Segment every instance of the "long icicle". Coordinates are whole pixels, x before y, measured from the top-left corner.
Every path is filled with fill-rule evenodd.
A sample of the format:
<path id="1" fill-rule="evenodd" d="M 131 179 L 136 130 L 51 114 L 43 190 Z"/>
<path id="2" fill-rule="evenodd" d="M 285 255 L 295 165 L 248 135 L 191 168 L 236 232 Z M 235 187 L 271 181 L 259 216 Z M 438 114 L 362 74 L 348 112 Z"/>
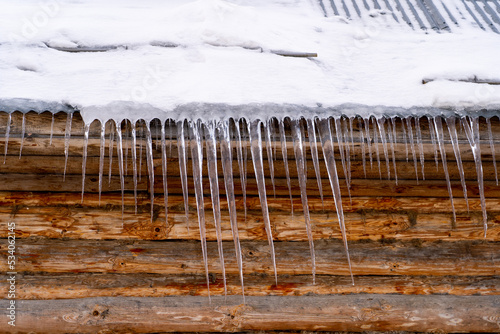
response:
<path id="1" fill-rule="evenodd" d="M 291 211 L 292 219 L 294 214 L 293 203 L 293 199 L 292 195 L 291 184 L 289 168 L 287 153 L 287 145 L 284 124 L 284 120 L 282 119 L 283 120 L 279 120 L 279 129 L 280 135 L 281 149 L 286 177 L 290 200 L 291 207 Z"/>
<path id="2" fill-rule="evenodd" d="M 9 112 L 8 116 L 6 128 L 5 139 L 4 158 L 3 164 L 4 163 L 5 165 L 6 161 L 6 158 L 8 150 L 8 144 L 10 133 L 11 124 L 11 120 L 12 114 L 10 113 Z"/>
<path id="3" fill-rule="evenodd" d="M 266 143 L 266 149 L 269 167 L 271 181 L 273 189 L 273 194 L 276 199 L 275 179 L 274 178 L 274 170 L 273 153 L 272 149 L 271 128 L 271 123 L 272 119 L 268 119 L 267 122 L 264 123 Z"/>
<path id="4" fill-rule="evenodd" d="M 434 153 L 434 157 L 436 166 L 436 170 L 440 169 L 437 167 L 439 166 L 438 161 L 438 150 L 436 142 L 435 133 L 435 128 L 434 130 L 435 125 L 430 116 L 427 116 L 428 121 L 429 125 L 429 129 L 431 141 L 433 147 Z"/>
<path id="5" fill-rule="evenodd" d="M 82 172 L 82 182 L 81 199 L 81 203 L 83 203 L 85 186 L 86 163 L 87 161 L 87 151 L 89 136 L 89 132 L 90 124 L 85 124 L 84 127 L 84 140 L 83 151 Z"/>
<path id="6" fill-rule="evenodd" d="M 469 211 L 469 205 L 466 185 L 464 172 L 458 140 L 458 136 L 456 128 L 456 117 L 447 117 L 445 119 L 448 129 L 457 164 L 460 176 L 461 183 L 463 191 L 465 201 L 466 201 L 467 210 Z"/>
<path id="7" fill-rule="evenodd" d="M 276 285 L 277 283 L 277 271 L 274 246 L 272 232 L 269 215 L 265 185 L 265 180 L 263 162 L 262 132 L 261 127 L 262 123 L 260 120 L 256 120 L 249 123 L 249 129 L 251 145 L 251 151 L 255 174 L 259 195 L 260 202 L 268 241 L 271 251 L 272 262 Z"/>
<path id="8" fill-rule="evenodd" d="M 321 119 L 319 122 L 319 130 L 323 151 L 324 158 L 331 186 L 341 233 L 348 262 L 349 270 L 351 277 L 352 283 L 354 286 L 354 281 L 347 241 L 347 237 L 344 218 L 340 188 L 334 154 L 333 140 L 330 125 L 329 119 Z"/>
<path id="9" fill-rule="evenodd" d="M 440 116 L 436 116 L 433 120 L 434 120 L 434 126 L 436 133 L 436 138 L 440 152 L 447 185 L 450 200 L 452 209 L 453 219 L 453 223 L 457 222 L 456 221 L 456 214 L 454 204 L 452 191 L 450 179 L 447 164 L 446 152 L 444 146 L 444 141 L 442 121 Z"/>
<path id="10" fill-rule="evenodd" d="M 191 149 L 193 168 L 193 176 L 197 209 L 200 238 L 206 278 L 209 301 L 211 302 L 209 286 L 210 281 L 209 277 L 207 247 L 205 214 L 204 207 L 204 201 L 202 180 L 203 176 L 202 174 L 203 166 L 203 149 L 201 135 L 201 125 L 197 122 L 192 122 L 190 125 L 193 136 L 192 137 Z"/>
<path id="11" fill-rule="evenodd" d="M 236 202 L 234 190 L 234 181 L 232 167 L 232 157 L 231 138 L 229 134 L 229 124 L 227 120 L 222 123 L 222 128 L 221 132 L 222 138 L 220 144 L 222 166 L 223 170 L 225 187 L 230 218 L 231 229 L 234 243 L 239 274 L 241 285 L 243 300 L 244 305 L 245 303 L 244 281 L 243 276 L 243 265 L 241 247 L 237 222 L 237 217 Z M 238 122 L 235 122 L 237 127 L 239 127 Z"/>
<path id="12" fill-rule="evenodd" d="M 487 128 L 488 129 L 489 141 L 492 157 L 493 165 L 495 173 L 495 178 L 497 187 L 499 185 L 497 167 L 495 152 L 495 149 L 493 135 L 491 125 L 491 120 L 490 118 L 486 118 Z"/>
<path id="13" fill-rule="evenodd" d="M 380 156 L 380 152 L 378 142 L 378 133 L 377 129 L 378 127 L 376 118 L 374 116 L 370 119 L 372 119 L 373 125 L 373 139 L 375 150 L 378 168 L 379 174 L 379 178 L 382 179 L 381 166 Z"/>
<path id="14" fill-rule="evenodd" d="M 407 116 L 406 119 L 407 128 L 410 144 L 410 146 L 414 163 L 414 167 L 416 176 L 416 181 L 418 185 L 419 182 L 418 172 L 417 161 L 416 152 L 414 143 L 414 139 L 411 119 L 412 121 L 412 116 Z"/>
<path id="15" fill-rule="evenodd" d="M 214 217 L 219 258 L 222 273 L 224 288 L 224 293 L 227 297 L 227 290 L 226 275 L 222 240 L 221 217 L 220 207 L 219 186 L 217 164 L 217 154 L 216 131 L 216 126 L 215 121 L 210 121 L 206 123 L 205 130 L 205 136 L 207 159 L 207 167 L 209 178 L 212 205 L 212 209 Z"/>
<path id="16" fill-rule="evenodd" d="M 341 158 L 342 166 L 344 174 L 345 182 L 346 180 L 348 194 L 350 202 L 351 202 L 350 186 L 349 179 L 349 175 L 347 170 L 344 152 L 344 144 L 343 146 L 341 123 L 340 117 L 336 117 L 338 118 L 334 118 L 336 135 L 337 141 L 338 146 Z"/>
<path id="17" fill-rule="evenodd" d="M 422 180 L 425 180 L 424 168 L 425 164 L 424 155 L 424 150 L 423 146 L 421 129 L 420 124 L 420 119 L 417 115 L 415 118 L 415 124 L 417 140 L 417 146 L 418 144 L 420 158 L 422 175 Z"/>
<path id="18" fill-rule="evenodd" d="M 479 117 L 462 117 L 462 124 L 465 130 L 466 135 L 469 141 L 475 161 L 477 177 L 482 212 L 483 218 L 484 236 L 486 239 L 487 229 L 488 229 L 487 220 L 486 204 L 484 190 L 484 181 L 480 147 L 479 121 Z"/>
<path id="19" fill-rule="evenodd" d="M 131 125 L 132 147 L 132 156 L 133 172 L 134 194 L 134 206 L 135 214 L 137 214 L 137 182 L 138 184 L 137 175 L 137 153 L 136 148 L 137 144 L 136 133 L 136 123 L 135 121 L 131 121 Z"/>
<path id="20" fill-rule="evenodd" d="M 347 121 L 344 117 L 342 122 L 343 128 L 343 141 L 345 150 L 345 154 L 346 164 L 348 175 L 348 181 L 349 187 L 350 189 L 351 181 L 351 155 L 349 142 L 348 135 Z"/>
<path id="21" fill-rule="evenodd" d="M 176 125 L 177 127 L 177 135 L 178 155 L 180 171 L 180 175 L 183 194 L 185 214 L 186 223 L 188 232 L 189 234 L 189 211 L 188 196 L 187 173 L 187 165 L 186 144 L 184 130 L 184 121 L 178 121 Z"/>
<path id="22" fill-rule="evenodd" d="M 21 139 L 19 155 L 19 159 L 21 159 L 22 152 L 24 143 L 25 132 L 26 120 L 26 115 L 27 114 L 23 113 L 22 118 L 22 122 Z"/>
<path id="23" fill-rule="evenodd" d="M 369 132 L 370 127 L 370 123 L 369 118 L 363 118 L 364 127 L 365 131 L 365 135 L 368 148 L 370 165 L 370 169 L 373 169 L 373 160 L 371 143 L 370 130 Z"/>
<path id="24" fill-rule="evenodd" d="M 108 150 L 109 154 L 109 162 L 108 179 L 108 183 L 109 187 L 111 185 L 112 171 L 113 151 L 114 141 L 114 136 L 115 130 L 113 126 L 114 122 L 109 122 L 110 126 L 109 142 L 109 146 Z"/>
<path id="25" fill-rule="evenodd" d="M 324 208 L 324 202 L 322 185 L 320 168 L 319 161 L 317 143 L 317 139 L 315 125 L 313 119 L 309 118 L 307 120 L 307 130 L 309 137 L 309 143 L 314 167 L 319 191 L 322 205 L 323 210 Z M 352 131 L 352 126 L 351 129 Z"/>
<path id="26" fill-rule="evenodd" d="M 99 202 L 99 206 L 101 203 L 101 198 L 103 179 L 104 162 L 105 146 L 105 131 L 106 123 L 105 121 L 101 121 L 100 142 L 100 146 L 99 167 L 99 178 L 98 182 Z"/>
<path id="27" fill-rule="evenodd" d="M 73 112 L 69 112 L 67 115 L 67 118 L 65 132 L 65 141 L 64 148 L 65 160 L 63 177 L 63 181 L 65 181 L 66 170 L 67 168 L 67 164 L 69 152 L 69 145 L 71 133 L 72 121 L 73 116 Z"/>
<path id="28" fill-rule="evenodd" d="M 358 119 L 358 125 L 360 130 L 359 132 L 360 140 L 360 144 L 362 152 L 361 151 L 362 158 L 362 162 L 364 175 L 365 179 L 367 177 L 366 166 L 366 147 L 364 135 L 362 119 L 360 116 Z"/>
<path id="29" fill-rule="evenodd" d="M 166 150 L 165 127 L 165 122 L 161 120 L 161 140 L 162 162 L 162 170 L 163 188 L 164 196 L 165 218 L 165 222 L 167 228 L 168 226 L 168 196 L 167 173 L 167 161 Z"/>
<path id="30" fill-rule="evenodd" d="M 121 121 L 116 121 L 115 119 L 115 126 L 117 134 L 117 150 L 119 169 L 120 178 L 121 192 L 122 204 L 121 208 L 122 214 L 122 227 L 123 229 L 124 207 L 124 181 L 123 150 L 123 145 L 122 136 Z"/>
<path id="31" fill-rule="evenodd" d="M 408 141 L 408 137 L 405 124 L 405 120 L 404 118 L 400 118 L 401 122 L 401 125 L 403 136 L 405 147 L 406 162 L 410 161 L 409 160 L 409 156 Z"/>
<path id="32" fill-rule="evenodd" d="M 392 160 L 393 162 L 394 174 L 395 184 L 398 185 L 397 169 L 395 153 L 396 135 L 395 137 L 396 131 L 394 127 L 396 126 L 395 119 L 393 118 L 392 117 L 391 122 L 387 122 L 388 130 L 387 132 L 391 149 Z"/>
<path id="33" fill-rule="evenodd" d="M 388 150 L 387 140 L 385 128 L 385 117 L 381 116 L 377 121 L 378 126 L 381 140 L 383 148 L 384 155 L 386 163 L 386 167 L 388 176 L 388 180 L 390 180 L 390 166 Z"/>
<path id="34" fill-rule="evenodd" d="M 298 175 L 301 194 L 301 199 L 302 203 L 307 234 L 309 243 L 311 259 L 312 268 L 313 284 L 315 284 L 316 267 L 315 252 L 310 219 L 308 202 L 307 195 L 307 189 L 305 177 L 305 173 L 303 161 L 305 157 L 304 150 L 304 144 L 302 140 L 302 129 L 300 125 L 301 122 L 300 119 L 292 120 L 292 132 L 293 144 Z"/>
<path id="35" fill-rule="evenodd" d="M 235 120 L 234 122 L 234 126 L 236 133 L 236 138 L 237 144 L 236 149 L 238 164 L 242 191 L 244 210 L 244 214 L 245 222 L 247 219 L 247 207 L 246 184 L 246 175 L 244 163 L 242 143 L 242 139 L 240 127 L 239 122 Z M 228 141 L 231 138 L 228 132 Z M 227 124 L 228 130 L 229 133 L 229 124 Z M 232 176 L 232 170 L 231 173 Z"/>
<path id="36" fill-rule="evenodd" d="M 152 139 L 152 135 L 150 126 L 150 122 L 146 121 L 146 151 L 148 172 L 149 176 L 150 190 L 150 206 L 151 222 L 153 222 L 154 212 L 154 169 L 153 156 Z"/>

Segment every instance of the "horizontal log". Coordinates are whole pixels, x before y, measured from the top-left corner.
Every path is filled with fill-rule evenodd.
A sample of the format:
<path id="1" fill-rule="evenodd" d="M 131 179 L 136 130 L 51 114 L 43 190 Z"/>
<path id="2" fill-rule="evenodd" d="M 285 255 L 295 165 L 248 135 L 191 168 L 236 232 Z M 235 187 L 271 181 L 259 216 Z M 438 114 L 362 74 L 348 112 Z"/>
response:
<path id="1" fill-rule="evenodd" d="M 18 309 L 15 331 L 26 332 L 36 329 L 38 333 L 70 333 L 125 332 L 143 333 L 154 332 L 225 332 L 267 330 L 347 331 L 388 330 L 431 332 L 498 332 L 498 311 L 500 304 L 498 296 L 397 296 L 372 294 L 370 295 L 346 295 L 287 297 L 248 297 L 243 305 L 241 297 L 213 298 L 211 304 L 206 297 L 189 296 L 162 298 L 122 298 L 118 297 L 59 300 L 19 300 L 16 304 Z M 8 300 L 1 300 L 0 307 L 5 310 Z"/>
<path id="2" fill-rule="evenodd" d="M 350 193 L 352 197 L 430 197 L 449 197 L 447 186 L 445 180 L 427 180 L 423 181 L 409 180 L 398 180 L 397 186 L 394 180 L 360 179 L 352 179 Z M 61 192 L 82 192 L 82 175 L 67 175 L 63 183 L 63 175 L 45 174 L 0 174 L 0 192 L 10 191 Z M 484 181 L 484 193 L 486 198 L 500 198 L 500 188 L 495 181 Z M 168 195 L 182 194 L 181 179 L 177 176 L 168 175 Z M 105 179 L 102 186 L 102 192 L 120 192 L 120 178 L 112 175 L 110 185 Z M 97 193 L 99 188 L 98 177 L 93 175 L 85 178 L 85 193 Z M 289 190 L 285 179 L 275 179 L 275 196 L 289 196 Z M 258 189 L 255 179 L 249 178 L 247 182 L 246 192 L 248 196 L 258 196 Z M 468 181 L 467 188 L 469 198 L 480 197 L 477 183 Z M 312 185 L 306 189 L 308 196 L 318 197 L 320 196 L 315 179 L 311 179 L 307 182 Z M 463 197 L 463 191 L 459 181 L 455 179 L 452 183 L 453 196 L 457 198 Z M 130 193 L 134 190 L 133 176 L 124 176 L 125 192 Z M 325 198 L 332 198 L 330 183 L 326 178 L 321 180 Z M 163 185 L 161 177 L 155 177 L 154 190 L 156 194 L 163 194 Z M 344 180 L 340 179 L 340 185 L 341 193 L 345 202 L 349 202 L 348 192 Z M 138 191 L 148 191 L 149 185 L 147 178 L 142 178 L 137 187 Z M 208 178 L 203 178 L 203 189 L 205 196 L 210 196 L 210 186 Z M 234 178 L 235 195 L 242 195 L 240 179 Z M 273 190 L 270 178 L 266 180 L 267 197 L 273 197 Z M 225 193 L 224 179 L 219 177 L 219 190 L 221 194 Z M 188 185 L 189 191 L 192 195 L 194 187 L 192 177 L 188 177 Z M 300 189 L 294 185 L 292 189 L 292 196 L 300 196 Z"/>
<path id="3" fill-rule="evenodd" d="M 430 295 L 441 294 L 463 296 L 500 296 L 500 277 L 495 276 L 357 276 L 353 286 L 350 277 L 317 275 L 314 285 L 310 275 L 288 276 L 279 276 L 277 285 L 273 277 L 258 275 L 247 275 L 244 279 L 244 296 L 302 296 L 306 295 L 363 294 Z M 205 275 L 170 275 L 148 274 L 101 274 L 89 273 L 69 274 L 30 273 L 16 275 L 17 299 L 67 299 L 97 297 L 157 297 L 180 296 L 208 296 L 208 292 Z M 210 296 L 224 296 L 224 282 L 221 276 L 213 274 L 211 277 Z M 237 276 L 229 275 L 227 281 L 227 295 L 241 295 L 241 282 Z M 0 275 L 0 289 L 6 288 L 8 275 Z"/>
<path id="4" fill-rule="evenodd" d="M 60 206 L 48 206 L 42 207 L 24 206 L 0 207 L 0 221 L 16 222 L 16 237 L 21 238 L 35 237 L 106 240 L 111 239 L 176 240 L 199 240 L 200 236 L 198 226 L 196 210 L 192 210 L 189 214 L 187 223 L 181 197 L 175 197 L 166 219 L 164 209 L 156 206 L 153 217 L 151 217 L 149 204 L 138 206 L 139 212 L 134 214 L 134 207 L 127 206 L 123 216 L 120 205 L 108 205 L 101 207 L 81 207 L 65 203 Z M 459 212 L 454 223 L 451 212 L 441 213 L 419 213 L 402 209 L 390 211 L 362 209 L 352 212 L 345 212 L 348 240 L 377 240 L 390 239 L 407 240 L 418 239 L 426 241 L 433 240 L 457 241 L 462 240 L 481 240 L 500 241 L 500 212 L 489 212 L 488 233 L 484 236 L 481 212 Z M 296 211 L 293 217 L 289 211 L 276 210 L 270 210 L 269 216 L 273 229 L 273 238 L 278 241 L 308 241 L 302 210 Z M 336 212 L 310 212 L 313 239 L 341 239 Z M 267 240 L 261 210 L 248 210 L 246 221 L 241 209 L 238 215 L 239 237 L 243 240 Z M 223 209 L 221 213 L 222 240 L 232 241 L 233 237 L 226 203 L 222 202 Z M 206 205 L 207 240 L 216 240 L 216 232 L 211 207 Z M 0 238 L 6 238 L 9 233 L 6 224 L 0 226 Z M 256 201 L 253 197 L 249 203 L 251 208 Z"/>
<path id="5" fill-rule="evenodd" d="M 63 174 L 66 165 L 66 175 L 74 174 L 82 175 L 83 157 L 69 157 L 66 163 L 65 156 L 21 156 L 23 157 L 8 155 L 5 160 L 5 164 L 0 164 L 0 173 L 7 174 L 15 173 L 32 174 Z M 388 175 L 385 160 L 381 161 L 380 173 L 376 162 L 372 167 L 367 161 L 365 175 L 362 161 L 351 161 L 351 178 L 356 179 L 387 179 Z M 445 180 L 445 174 L 441 163 L 437 169 L 434 160 L 427 160 L 424 165 L 424 172 L 426 180 Z M 398 179 L 405 180 L 412 180 L 416 179 L 413 161 L 403 161 L 396 161 L 397 175 Z M 100 161 L 99 157 L 88 157 L 86 164 L 86 176 L 99 176 Z M 462 165 L 464 172 L 464 178 L 468 181 L 477 182 L 477 176 L 474 161 L 465 161 Z M 167 175 L 172 176 L 180 176 L 179 160 L 175 158 L 167 158 Z M 483 169 L 483 179 L 487 181 L 493 181 L 496 177 L 493 163 L 485 161 L 482 165 Z M 282 160 L 277 160 L 273 162 L 275 178 L 286 178 L 285 166 Z M 459 170 L 456 161 L 449 161 L 447 165 L 450 180 L 460 180 Z M 289 174 L 294 186 L 298 186 L 298 175 L 295 160 L 289 160 L 288 165 Z M 147 177 L 148 173 L 147 162 L 145 158 L 141 161 L 137 160 L 136 165 L 138 177 Z M 162 161 L 159 155 L 153 162 L 156 177 L 162 177 Z M 310 159 L 307 163 L 307 177 L 314 181 L 316 177 L 313 163 Z M 129 155 L 124 166 L 127 175 L 133 175 L 133 160 Z M 118 160 L 115 156 L 112 161 L 112 175 L 119 176 Z M 103 173 L 106 178 L 109 174 L 109 159 L 107 155 L 103 160 Z M 327 169 L 321 159 L 320 164 L 320 178 L 328 179 Z M 247 164 L 247 177 L 251 179 L 255 177 L 252 163 L 250 160 Z M 234 161 L 232 167 L 234 177 L 239 178 L 240 174 L 238 162 Z M 345 178 L 341 161 L 337 159 L 337 171 L 340 178 Z M 190 160 L 187 165 L 187 174 L 192 178 L 192 163 Z M 394 179 L 393 161 L 390 161 L 389 167 L 391 179 Z M 266 174 L 270 169 L 267 159 L 263 163 Z M 422 179 L 420 161 L 417 166 L 418 178 Z M 218 172 L 222 175 L 222 165 L 219 159 L 218 164 Z M 203 170 L 203 176 L 207 178 L 208 172 L 206 166 Z"/>
<path id="6" fill-rule="evenodd" d="M 204 270 L 200 244 L 196 242 L 108 241 L 80 240 L 63 241 L 43 239 L 39 240 L 25 239 L 17 243 L 17 271 L 44 272 L 156 273 L 167 274 L 202 274 Z M 400 242 L 390 241 L 380 242 L 368 242 L 350 243 L 350 254 L 353 275 L 436 275 L 483 276 L 500 274 L 500 269 L 497 264 L 500 259 L 500 242 L 469 241 L 451 242 L 424 242 L 418 241 Z M 299 275 L 311 273 L 309 246 L 307 242 L 275 242 L 277 270 L 280 275 Z M 350 275 L 342 242 L 338 240 L 324 241 L 315 241 L 316 259 L 316 274 L 321 275 Z M 263 273 L 271 275 L 273 271 L 270 254 L 270 249 L 266 241 L 241 242 L 243 255 L 244 273 Z M 235 276 L 238 272 L 232 242 L 223 242 L 226 272 Z M 216 242 L 208 242 L 209 271 L 220 273 Z M 0 270 L 7 271 L 6 251 L 7 243 L 0 245 L 1 257 Z"/>

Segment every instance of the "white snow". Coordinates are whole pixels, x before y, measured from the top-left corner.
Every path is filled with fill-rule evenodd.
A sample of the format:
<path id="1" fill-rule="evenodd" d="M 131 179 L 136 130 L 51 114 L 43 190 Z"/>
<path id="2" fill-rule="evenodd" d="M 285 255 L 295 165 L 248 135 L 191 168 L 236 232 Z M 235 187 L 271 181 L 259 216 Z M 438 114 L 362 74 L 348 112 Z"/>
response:
<path id="1" fill-rule="evenodd" d="M 135 118 L 138 110 L 164 112 L 173 118 L 172 109 L 190 103 L 220 103 L 234 105 L 265 103 L 333 107 L 348 103 L 370 106 L 456 108 L 492 108 L 500 106 L 500 86 L 453 81 L 472 77 L 500 81 L 500 35 L 469 26 L 452 27 L 452 33 L 422 32 L 391 21 L 387 14 L 350 21 L 336 17 L 325 18 L 316 3 L 311 0 L 233 0 L 105 1 L 0 1 L 0 99 L 22 98 L 71 104 L 81 109 L 84 116 L 88 109 L 87 119 L 126 116 L 119 106 L 122 101 L 137 105 Z M 318 58 L 293 58 L 276 55 L 271 50 L 280 50 L 318 53 Z M 54 49 L 79 47 L 119 47 L 105 52 L 73 53 Z M 177 45 L 173 47 L 152 46 L 161 44 Z M 422 79 L 436 79 L 424 85 Z M 99 110 L 99 115 L 89 110 Z M 117 108 L 105 108 L 111 104 Z"/>

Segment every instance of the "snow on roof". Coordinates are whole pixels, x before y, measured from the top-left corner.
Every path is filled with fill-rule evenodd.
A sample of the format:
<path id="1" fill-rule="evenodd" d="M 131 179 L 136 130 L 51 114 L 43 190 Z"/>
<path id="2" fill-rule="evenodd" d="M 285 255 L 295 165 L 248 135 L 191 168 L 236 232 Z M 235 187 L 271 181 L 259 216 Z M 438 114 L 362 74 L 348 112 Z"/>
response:
<path id="1" fill-rule="evenodd" d="M 199 0 L 142 1 L 48 0 L 42 2 L 34 1 L 3 2 L 0 17 L 0 101 L 43 101 L 48 104 L 71 105 L 80 109 L 85 117 L 123 117 L 124 105 L 130 113 L 164 113 L 175 118 L 180 106 L 204 103 L 214 105 L 247 105 L 252 104 L 336 107 L 345 105 L 382 106 L 398 109 L 433 108 L 497 108 L 500 104 L 500 80 L 500 36 L 495 30 L 500 30 L 498 17 L 500 10 L 497 0 L 474 1 L 426 0 Z M 283 57 L 283 53 L 307 56 L 317 53 L 317 57 Z"/>

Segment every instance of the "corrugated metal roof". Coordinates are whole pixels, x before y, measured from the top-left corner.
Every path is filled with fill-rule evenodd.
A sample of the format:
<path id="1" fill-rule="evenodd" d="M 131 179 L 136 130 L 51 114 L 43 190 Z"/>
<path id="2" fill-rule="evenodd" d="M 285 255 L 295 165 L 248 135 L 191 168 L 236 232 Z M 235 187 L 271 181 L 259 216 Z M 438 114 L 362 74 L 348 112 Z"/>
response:
<path id="1" fill-rule="evenodd" d="M 342 16 L 350 19 L 354 19 L 366 16 L 374 15 L 375 11 L 387 14 L 396 22 L 403 24 L 405 23 L 414 29 L 432 30 L 439 31 L 450 31 L 454 27 L 466 25 L 471 25 L 484 30 L 488 30 L 500 33 L 500 0 L 458 0 L 454 1 L 432 0 L 317 0 L 325 16 Z"/>

